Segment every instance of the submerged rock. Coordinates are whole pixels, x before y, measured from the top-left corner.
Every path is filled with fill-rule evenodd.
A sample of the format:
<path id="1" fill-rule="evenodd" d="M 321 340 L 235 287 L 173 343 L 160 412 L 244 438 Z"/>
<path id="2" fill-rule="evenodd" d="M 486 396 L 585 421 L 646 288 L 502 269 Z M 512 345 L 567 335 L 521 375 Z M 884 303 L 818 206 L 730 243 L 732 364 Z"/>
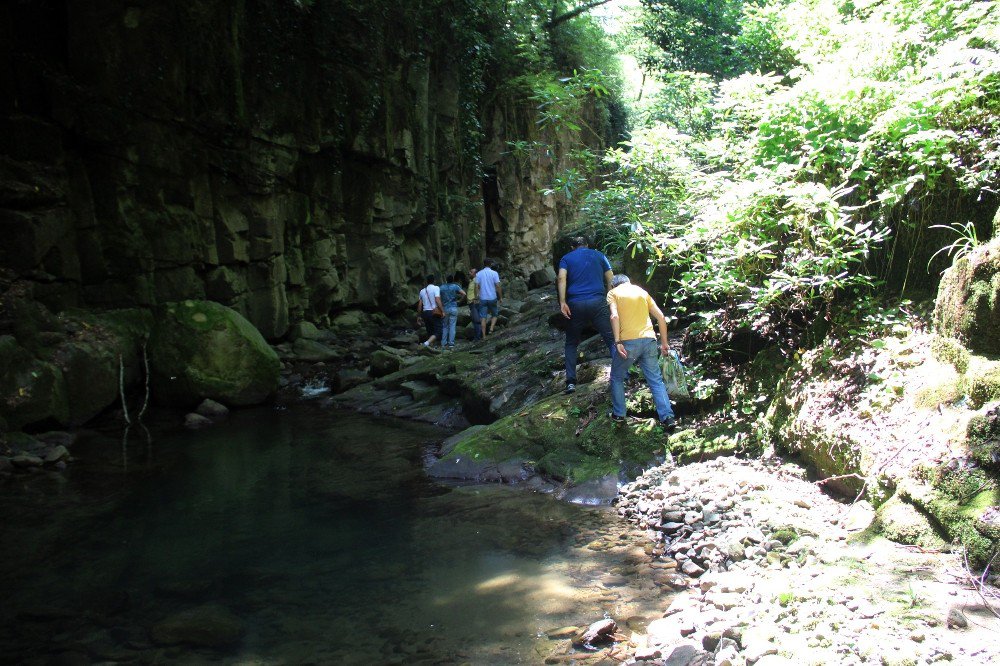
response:
<path id="1" fill-rule="evenodd" d="M 206 418 L 213 420 L 222 420 L 228 417 L 229 413 L 229 409 L 224 405 L 216 401 L 209 399 L 204 399 L 196 409 L 195 413 Z"/>

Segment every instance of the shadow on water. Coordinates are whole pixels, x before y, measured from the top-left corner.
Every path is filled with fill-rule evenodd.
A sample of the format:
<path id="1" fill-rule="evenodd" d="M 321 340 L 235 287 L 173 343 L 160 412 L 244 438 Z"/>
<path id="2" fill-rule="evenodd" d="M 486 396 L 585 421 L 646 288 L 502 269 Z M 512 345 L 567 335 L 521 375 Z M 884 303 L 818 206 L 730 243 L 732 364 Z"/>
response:
<path id="1" fill-rule="evenodd" d="M 443 432 L 427 426 L 326 411 L 304 405 L 281 413 L 263 409 L 238 412 L 228 424 L 198 432 L 158 431 L 151 441 L 136 435 L 124 448 L 117 438 L 90 433 L 73 448 L 76 460 L 67 473 L 15 478 L 1 485 L 0 586 L 6 599 L 0 612 L 0 659 L 6 663 L 114 661 L 211 660 L 236 663 L 540 663 L 552 646 L 540 633 L 557 626 L 590 623 L 608 613 L 632 613 L 644 602 L 663 608 L 650 581 L 635 580 L 633 590 L 610 591 L 598 581 L 610 573 L 629 573 L 621 558 L 588 547 L 596 539 L 614 543 L 624 529 L 611 511 L 564 504 L 547 497 L 499 487 L 444 488 L 426 479 L 421 466 L 425 443 L 441 440 Z"/>

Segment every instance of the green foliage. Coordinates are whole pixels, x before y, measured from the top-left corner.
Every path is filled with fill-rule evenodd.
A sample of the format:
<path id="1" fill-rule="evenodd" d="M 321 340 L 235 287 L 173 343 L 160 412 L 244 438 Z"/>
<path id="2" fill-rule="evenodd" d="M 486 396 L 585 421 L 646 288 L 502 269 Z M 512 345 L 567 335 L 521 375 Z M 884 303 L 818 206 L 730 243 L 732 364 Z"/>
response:
<path id="1" fill-rule="evenodd" d="M 787 71 L 795 64 L 790 50 L 783 45 L 775 30 L 775 25 L 780 19 L 782 2 L 769 5 L 753 0 L 642 0 L 644 12 L 640 31 L 659 49 L 647 55 L 645 66 L 670 71 L 690 71 L 708 74 L 716 78 L 728 78 L 752 71 Z"/>
<path id="2" fill-rule="evenodd" d="M 666 86 L 642 112 L 652 126 L 636 131 L 623 150 L 609 154 L 605 189 L 585 197 L 583 222 L 608 249 L 650 256 L 653 270 L 665 273 L 676 311 L 682 315 L 700 314 L 706 330 L 727 339 L 743 328 L 791 347 L 798 344 L 839 298 L 856 300 L 890 283 L 905 290 L 911 266 L 933 260 L 938 246 L 927 246 L 935 228 L 947 223 L 934 210 L 949 214 L 957 197 L 969 202 L 991 195 L 1000 175 L 1000 6 L 969 0 L 889 0 L 838 5 L 817 0 L 772 0 L 767 2 L 644 0 L 646 19 L 675 39 L 675 52 L 658 62 L 666 70 Z M 748 43 L 759 43 L 762 51 L 785 54 L 778 74 L 751 74 L 743 59 Z M 963 222 L 953 227 L 962 236 L 938 252 L 958 254 L 979 242 L 975 224 Z M 725 79 L 719 81 L 678 70 L 694 70 Z M 702 50 L 686 48 L 697 39 L 706 42 Z"/>
<path id="3" fill-rule="evenodd" d="M 936 251 L 928 262 L 928 269 L 930 264 L 939 254 L 944 253 L 954 261 L 956 261 L 968 254 L 980 244 L 977 231 L 975 225 L 969 221 L 961 224 L 957 223 L 950 225 L 931 225 L 929 228 L 933 229 L 938 228 L 950 230 L 957 236 L 953 242 L 946 246 Z"/>

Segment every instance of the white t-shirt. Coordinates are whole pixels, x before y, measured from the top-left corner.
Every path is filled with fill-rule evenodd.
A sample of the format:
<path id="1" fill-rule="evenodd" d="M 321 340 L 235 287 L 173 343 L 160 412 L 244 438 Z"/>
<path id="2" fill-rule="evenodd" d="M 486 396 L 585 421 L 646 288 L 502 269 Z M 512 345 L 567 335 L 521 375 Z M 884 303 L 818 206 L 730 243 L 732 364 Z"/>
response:
<path id="1" fill-rule="evenodd" d="M 436 305 L 436 298 L 440 296 L 440 290 L 438 286 L 430 284 L 420 291 L 419 295 L 424 311 L 431 311 L 435 309 Z"/>
<path id="2" fill-rule="evenodd" d="M 497 292 L 496 288 L 500 281 L 498 273 L 489 267 L 485 267 L 478 272 L 475 278 L 479 291 L 479 299 L 482 301 L 490 301 L 497 300 Z"/>

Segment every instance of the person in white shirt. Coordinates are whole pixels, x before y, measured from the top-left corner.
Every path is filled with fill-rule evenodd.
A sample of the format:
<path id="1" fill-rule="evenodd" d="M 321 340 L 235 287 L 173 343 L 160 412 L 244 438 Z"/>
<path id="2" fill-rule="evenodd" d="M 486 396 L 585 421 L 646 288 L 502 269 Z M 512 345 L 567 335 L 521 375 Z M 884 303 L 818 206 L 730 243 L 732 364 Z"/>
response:
<path id="1" fill-rule="evenodd" d="M 429 347 L 442 337 L 442 324 L 444 313 L 443 306 L 440 296 L 440 289 L 435 283 L 437 278 L 433 275 L 427 275 L 427 286 L 420 290 L 417 305 L 418 325 L 422 321 L 427 330 L 429 337 L 422 345 Z"/>
<path id="2" fill-rule="evenodd" d="M 499 312 L 499 303 L 502 299 L 502 290 L 499 274 L 491 268 L 493 261 L 487 257 L 484 261 L 484 268 L 478 271 L 475 277 L 480 304 L 481 330 L 483 338 L 487 337 L 487 327 L 489 335 L 493 333 Z M 489 326 L 486 325 L 489 318 Z"/>

